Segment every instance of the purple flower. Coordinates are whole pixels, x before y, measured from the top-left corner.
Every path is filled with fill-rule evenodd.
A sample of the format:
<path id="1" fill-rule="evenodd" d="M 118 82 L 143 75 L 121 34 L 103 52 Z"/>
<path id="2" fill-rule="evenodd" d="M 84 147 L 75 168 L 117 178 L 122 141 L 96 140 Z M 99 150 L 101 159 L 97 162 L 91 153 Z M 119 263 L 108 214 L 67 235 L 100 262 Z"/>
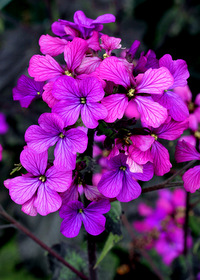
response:
<path id="1" fill-rule="evenodd" d="M 13 99 L 19 101 L 21 106 L 27 108 L 33 100 L 34 99 L 42 96 L 43 90 L 44 82 L 40 82 L 36 81 L 35 80 L 24 75 L 23 75 L 18 79 L 17 86 L 13 88 Z"/>
<path id="2" fill-rule="evenodd" d="M 57 37 L 53 37 L 47 34 L 48 35 L 42 35 L 39 40 L 40 50 L 43 54 L 47 54 L 51 56 L 56 56 L 64 52 L 65 47 L 68 43 L 69 42 L 65 39 L 61 39 Z"/>
<path id="3" fill-rule="evenodd" d="M 81 227 L 83 221 L 83 223 L 85 228 L 88 233 L 92 235 L 99 235 L 105 230 L 105 226 L 106 218 L 102 215 L 106 213 L 110 210 L 110 204 L 108 200 L 101 200 L 90 203 L 87 207 L 84 207 L 83 203 L 79 201 L 72 201 L 67 204 L 62 206 L 59 212 L 61 218 L 64 219 L 61 224 L 61 233 L 67 237 L 72 238 L 78 235 Z"/>
<path id="4" fill-rule="evenodd" d="M 73 35 L 77 33 L 73 34 L 73 30 L 78 32 L 77 37 L 78 35 L 81 37 L 85 39 L 86 39 L 92 36 L 94 30 L 95 31 L 101 31 L 103 28 L 103 24 L 106 23 L 114 22 L 115 20 L 115 16 L 111 14 L 105 14 L 98 17 L 94 20 L 86 17 L 83 11 L 76 11 L 74 15 L 74 22 L 75 23 L 64 20 L 59 20 L 58 22 L 54 22 L 52 25 L 52 29 L 53 33 L 61 37 L 68 35 L 71 35 L 73 39 Z"/>
<path id="5" fill-rule="evenodd" d="M 59 102 L 53 107 L 52 111 L 57 114 L 61 116 L 64 121 L 66 126 L 74 124 L 78 120 L 80 113 L 83 122 L 86 127 L 91 128 L 96 128 L 98 125 L 98 120 L 103 119 L 107 116 L 107 109 L 103 105 L 99 103 L 104 96 L 104 91 L 102 87 L 101 82 L 95 78 L 91 77 L 86 78 L 82 80 L 76 80 L 71 77 L 66 76 L 64 77 L 60 77 L 56 82 L 52 91 L 54 96 Z"/>
<path id="6" fill-rule="evenodd" d="M 57 115 L 53 113 L 45 113 L 40 116 L 38 121 L 39 125 L 33 125 L 28 128 L 25 134 L 25 139 L 27 143 L 28 147 L 39 153 L 46 151 L 50 146 L 54 146 L 56 144 L 54 152 L 55 158 L 54 165 L 59 168 L 64 168 L 67 170 L 71 170 L 75 168 L 76 160 L 76 153 L 82 153 L 86 150 L 88 141 L 86 133 L 77 128 L 73 128 L 69 129 L 65 128 L 64 121 Z"/>
<path id="7" fill-rule="evenodd" d="M 108 161 L 109 167 L 109 171 L 105 172 L 102 176 L 100 181 L 97 186 L 100 193 L 102 193 L 105 197 L 112 198 L 116 197 L 119 201 L 123 202 L 127 202 L 137 198 L 141 193 L 141 188 L 136 179 L 142 180 L 146 180 L 146 179 L 143 173 L 134 173 L 130 172 L 129 166 L 126 162 L 128 157 L 123 154 L 119 154 L 119 155 L 112 158 Z M 148 173 L 148 180 L 152 179 L 153 173 L 152 166 L 149 165 Z"/>
<path id="8" fill-rule="evenodd" d="M 200 160 L 200 154 L 196 149 L 194 146 L 189 143 L 188 143 L 183 140 L 184 141 L 178 141 L 175 152 L 175 158 L 177 162 L 182 162 L 194 160 Z M 198 189 L 200 188 L 200 165 L 194 166 L 196 167 L 191 168 L 185 172 L 182 178 L 184 183 L 184 187 L 186 190 L 187 191 L 193 193 Z"/>
<path id="9" fill-rule="evenodd" d="M 165 121 L 168 115 L 166 108 L 165 108 L 156 102 L 154 102 L 151 96 L 155 94 L 162 95 L 164 90 L 171 86 L 173 83 L 173 78 L 168 69 L 164 67 L 157 69 L 153 69 L 149 68 L 144 74 L 141 74 L 134 78 L 131 73 L 122 61 L 115 57 L 108 57 L 99 65 L 98 71 L 100 78 L 107 80 L 119 85 L 123 86 L 127 91 L 126 93 L 118 93 L 107 96 L 102 100 L 102 104 L 106 107 L 108 111 L 108 115 L 105 119 L 105 121 L 110 122 L 114 122 L 117 118 L 120 119 L 122 118 L 130 100 L 134 100 L 137 106 L 137 108 L 141 116 L 141 121 L 146 123 L 151 126 L 157 127 Z M 146 96 L 142 96 L 145 94 Z"/>
<path id="10" fill-rule="evenodd" d="M 121 40 L 120 38 L 110 37 L 107 35 L 102 35 L 101 38 L 101 45 L 100 43 L 101 48 L 105 50 L 106 52 L 106 56 L 110 56 L 112 51 L 112 50 L 116 49 L 120 49 L 121 47 Z"/>
<path id="11" fill-rule="evenodd" d="M 18 204 L 22 204 L 22 211 L 30 215 L 35 215 L 38 213 L 42 215 L 46 215 L 52 212 L 56 211 L 61 207 L 62 201 L 61 197 L 58 193 L 66 191 L 70 187 L 72 179 L 72 171 L 65 171 L 57 169 L 53 166 L 48 168 L 47 162 L 48 156 L 47 152 L 41 153 L 39 154 L 29 148 L 25 148 L 22 152 L 20 156 L 20 161 L 22 165 L 28 172 L 27 174 L 10 179 L 5 181 L 5 186 L 9 189 L 9 193 L 13 201 Z"/>

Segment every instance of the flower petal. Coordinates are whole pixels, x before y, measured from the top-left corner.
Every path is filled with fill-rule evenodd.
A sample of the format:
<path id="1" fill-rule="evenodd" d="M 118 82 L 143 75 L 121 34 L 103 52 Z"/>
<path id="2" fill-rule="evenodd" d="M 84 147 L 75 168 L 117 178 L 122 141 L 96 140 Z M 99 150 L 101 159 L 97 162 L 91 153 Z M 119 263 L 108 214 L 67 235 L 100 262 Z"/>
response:
<path id="1" fill-rule="evenodd" d="M 106 108 L 103 104 L 91 102 L 84 105 L 81 110 L 81 117 L 83 122 L 85 126 L 92 129 L 97 127 L 99 123 L 98 124 L 98 120 L 105 119 L 108 113 Z"/>
<path id="2" fill-rule="evenodd" d="M 44 216 L 48 214 L 56 211 L 61 207 L 62 201 L 62 200 L 58 193 L 48 187 L 46 183 L 42 183 L 38 189 L 37 193 L 37 197 L 34 203 L 34 205 L 37 209 L 37 211 L 39 214 Z"/>
<path id="3" fill-rule="evenodd" d="M 107 118 L 103 119 L 107 122 L 111 123 L 115 121 L 116 119 L 120 119 L 123 117 L 125 110 L 128 105 L 128 99 L 126 95 L 124 94 L 112 94 L 102 99 L 101 104 L 103 104 L 106 108 L 108 112 Z"/>
<path id="4" fill-rule="evenodd" d="M 100 99 L 103 99 L 105 93 L 104 92 L 101 82 L 96 78 L 92 77 L 89 77 L 82 80 L 80 80 L 80 82 L 79 86 L 84 97 L 86 97 L 88 103 L 89 102 L 97 102 L 102 100 Z"/>
<path id="5" fill-rule="evenodd" d="M 196 166 L 186 171 L 183 176 L 184 188 L 185 186 L 186 191 L 193 193 L 198 189 L 200 188 L 200 166 Z"/>
<path id="6" fill-rule="evenodd" d="M 95 236 L 101 234 L 105 229 L 105 225 L 106 219 L 102 214 L 96 213 L 89 213 L 86 209 L 82 216 L 82 220 L 85 228 L 88 233 Z"/>
<path id="7" fill-rule="evenodd" d="M 66 145 L 65 138 L 64 139 L 60 139 L 60 141 L 58 141 L 56 146 L 54 150 L 55 159 L 54 162 L 55 167 L 59 169 L 60 168 L 64 169 L 67 171 L 75 169 L 76 161 L 76 154 L 72 153 L 71 149 L 70 151 L 68 145 Z"/>
<path id="8" fill-rule="evenodd" d="M 68 42 L 68 41 L 64 39 L 60 39 L 59 37 L 53 37 L 47 34 L 48 35 L 42 35 L 39 40 L 40 50 L 43 54 L 47 54 L 51 56 L 56 56 L 64 52 L 64 49 Z"/>
<path id="9" fill-rule="evenodd" d="M 175 154 L 175 158 L 177 162 L 182 162 L 194 160 L 200 160 L 200 153 L 196 150 L 195 146 L 194 146 L 187 142 L 183 140 L 182 141 L 178 141 L 176 147 Z"/>
<path id="10" fill-rule="evenodd" d="M 34 55 L 31 59 L 29 65 L 28 72 L 30 76 L 35 78 L 36 81 L 45 81 L 53 78 L 58 77 L 64 74 L 64 70 L 63 69 L 56 60 L 54 60 L 51 56 L 47 55 L 46 56 L 38 55 Z"/>
<path id="11" fill-rule="evenodd" d="M 45 175 L 46 177 L 46 185 L 51 189 L 58 192 L 63 192 L 67 190 L 70 186 L 72 181 L 72 171 L 60 170 L 52 166 L 47 170 Z"/>
<path id="12" fill-rule="evenodd" d="M 94 201 L 88 205 L 86 209 L 87 211 L 87 213 L 94 213 L 92 212 L 96 213 L 96 212 L 100 214 L 104 214 L 110 211 L 110 204 L 109 200 L 105 199 L 102 199 L 98 201 Z"/>
<path id="13" fill-rule="evenodd" d="M 35 176 L 45 175 L 44 174 L 47 166 L 48 154 L 47 152 L 40 153 L 36 153 L 36 152 L 28 148 L 26 148 L 21 152 L 20 157 L 20 161 L 24 168 Z"/>
<path id="14" fill-rule="evenodd" d="M 69 129 L 71 130 L 66 131 L 64 141 L 65 141 L 65 145 L 69 147 L 67 148 L 73 153 L 82 153 L 86 150 L 88 142 L 88 139 L 87 134 L 79 129 L 75 128 Z"/>
<path id="15" fill-rule="evenodd" d="M 148 69 L 144 74 L 141 81 L 137 87 L 137 93 L 159 94 L 163 94 L 163 91 L 167 89 L 171 86 L 172 86 L 174 81 L 173 77 L 170 73 L 168 69 L 164 67 L 162 67 L 158 69 Z"/>
<path id="16" fill-rule="evenodd" d="M 156 102 L 155 102 L 150 98 L 152 97 L 146 97 L 138 96 L 135 99 L 136 104 L 137 102 L 137 108 L 139 112 L 141 115 L 141 121 L 146 124 L 155 128 L 160 126 L 166 119 L 168 116 L 167 109 L 162 106 Z"/>

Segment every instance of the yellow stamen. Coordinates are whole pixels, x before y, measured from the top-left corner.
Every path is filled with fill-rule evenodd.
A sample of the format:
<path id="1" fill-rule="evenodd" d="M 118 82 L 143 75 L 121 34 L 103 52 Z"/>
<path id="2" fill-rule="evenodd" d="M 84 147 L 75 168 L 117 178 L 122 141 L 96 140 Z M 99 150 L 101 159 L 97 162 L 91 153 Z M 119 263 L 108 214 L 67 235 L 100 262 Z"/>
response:
<path id="1" fill-rule="evenodd" d="M 63 139 L 65 136 L 62 132 L 59 134 L 59 137 Z"/>
<path id="2" fill-rule="evenodd" d="M 104 59 L 110 56 L 106 53 L 104 53 L 103 56 Z"/>
<path id="3" fill-rule="evenodd" d="M 43 175 L 42 174 L 39 178 L 39 181 L 40 179 L 43 183 L 44 182 L 46 181 L 46 177 Z"/>
<path id="4" fill-rule="evenodd" d="M 125 171 L 126 169 L 126 167 L 125 166 L 121 166 L 120 169 L 121 170 Z"/>
<path id="5" fill-rule="evenodd" d="M 158 138 L 159 137 L 155 134 L 151 134 L 151 136 L 155 138 L 156 141 Z"/>
<path id="6" fill-rule="evenodd" d="M 191 102 L 188 104 L 188 108 L 190 112 L 193 112 L 194 110 L 194 104 L 195 103 Z"/>
<path id="7" fill-rule="evenodd" d="M 37 95 L 40 95 L 40 92 L 38 90 Z"/>
<path id="8" fill-rule="evenodd" d="M 134 97 L 135 89 L 131 88 L 131 90 L 130 88 L 127 94 L 127 96 L 131 98 L 132 97 Z"/>
<path id="9" fill-rule="evenodd" d="M 83 209 L 78 209 L 78 213 L 83 213 Z"/>
<path id="10" fill-rule="evenodd" d="M 81 97 L 80 100 L 81 104 L 86 104 L 86 98 L 85 97 Z"/>
<path id="11" fill-rule="evenodd" d="M 195 131 L 194 136 L 198 139 L 200 139 L 200 131 Z"/>
<path id="12" fill-rule="evenodd" d="M 68 71 L 63 72 L 65 73 L 65 75 L 73 77 L 71 76 L 73 76 L 72 73 L 67 70 Z"/>

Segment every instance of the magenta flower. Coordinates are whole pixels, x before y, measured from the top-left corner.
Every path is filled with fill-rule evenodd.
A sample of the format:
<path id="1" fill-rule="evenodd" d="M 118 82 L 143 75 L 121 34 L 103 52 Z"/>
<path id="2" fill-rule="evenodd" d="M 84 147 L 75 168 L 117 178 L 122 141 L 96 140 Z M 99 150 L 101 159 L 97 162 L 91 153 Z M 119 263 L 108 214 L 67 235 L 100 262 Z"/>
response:
<path id="1" fill-rule="evenodd" d="M 83 11 L 76 11 L 74 15 L 74 22 L 75 23 L 64 20 L 59 20 L 58 22 L 54 22 L 52 25 L 52 29 L 53 33 L 61 37 L 63 37 L 67 35 L 70 35 L 72 39 L 75 34 L 80 37 L 84 39 L 86 39 L 92 36 L 94 30 L 95 31 L 101 31 L 103 28 L 103 24 L 106 23 L 114 22 L 115 20 L 115 16 L 111 14 L 105 14 L 98 17 L 94 20 L 86 17 Z"/>
<path id="2" fill-rule="evenodd" d="M 78 120 L 80 113 L 83 122 L 86 127 L 91 128 L 96 128 L 98 125 L 98 120 L 103 119 L 107 116 L 107 109 L 103 105 L 99 103 L 104 96 L 104 91 L 102 87 L 101 82 L 95 78 L 91 77 L 86 78 L 82 80 L 76 80 L 71 77 L 66 76 L 64 77 L 60 77 L 56 82 L 53 89 L 53 96 L 60 101 L 53 107 L 52 111 L 57 114 L 61 116 L 64 121 L 66 126 L 74 124 Z"/>
<path id="3" fill-rule="evenodd" d="M 102 100 L 102 104 L 106 107 L 108 111 L 108 115 L 105 119 L 105 121 L 110 122 L 114 122 L 117 118 L 120 119 L 122 118 L 130 100 L 134 100 L 137 106 L 137 110 L 138 110 L 141 116 L 141 121 L 146 123 L 151 126 L 157 127 L 165 121 L 168 115 L 166 108 L 165 108 L 156 102 L 155 103 L 151 97 L 151 95 L 157 94 L 162 95 L 164 90 L 165 90 L 173 84 L 173 78 L 168 69 L 164 67 L 157 69 L 148 69 L 143 75 L 141 74 L 134 78 L 131 73 L 122 61 L 115 57 L 108 57 L 99 65 L 98 71 L 100 78 L 111 81 L 117 85 L 121 85 L 126 89 L 127 93 L 118 93 L 107 96 Z"/>
<path id="4" fill-rule="evenodd" d="M 105 50 L 106 51 L 106 55 L 109 56 L 111 55 L 112 50 L 116 49 L 120 49 L 121 47 L 121 40 L 120 38 L 110 37 L 107 35 L 102 35 L 101 38 L 101 45 L 100 43 L 101 48 Z"/>
<path id="5" fill-rule="evenodd" d="M 174 83 L 170 87 L 165 90 L 162 96 L 161 95 L 157 96 L 155 94 L 152 98 L 164 107 L 168 109 L 170 115 L 174 120 L 178 121 L 182 121 L 189 117 L 189 113 L 188 109 L 186 105 L 182 99 L 177 93 L 173 91 L 174 88 L 179 87 L 183 87 L 187 85 L 187 79 L 189 78 L 189 74 L 186 62 L 184 60 L 180 59 L 176 60 L 172 60 L 172 59 L 171 55 L 167 54 L 166 53 L 159 61 L 159 66 L 162 67 L 166 67 L 170 72 L 174 79 Z"/>
<path id="6" fill-rule="evenodd" d="M 81 227 L 83 221 L 83 223 L 85 228 L 88 233 L 92 235 L 99 235 L 105 230 L 105 226 L 106 218 L 102 215 L 106 213 L 110 210 L 110 204 L 108 200 L 98 200 L 100 201 L 90 203 L 87 207 L 84 207 L 83 203 L 79 201 L 72 201 L 67 204 L 62 206 L 59 212 L 61 218 L 64 219 L 61 224 L 61 228 L 60 230 L 62 234 L 69 238 L 72 238 L 78 235 Z"/>
<path id="7" fill-rule="evenodd" d="M 25 140 L 30 148 L 39 153 L 46 151 L 50 146 L 54 146 L 56 144 L 54 151 L 55 158 L 54 165 L 59 168 L 64 168 L 67 170 L 71 170 L 75 168 L 76 160 L 76 153 L 82 153 L 86 150 L 88 141 L 86 133 L 77 128 L 73 128 L 69 129 L 65 128 L 64 121 L 57 115 L 53 113 L 45 113 L 40 116 L 38 121 L 39 125 L 33 125 L 28 128 L 25 134 Z"/>
<path id="8" fill-rule="evenodd" d="M 36 81 L 35 80 L 24 75 L 23 75 L 18 79 L 17 86 L 13 88 L 13 99 L 19 101 L 21 106 L 27 108 L 33 100 L 34 99 L 35 99 L 42 96 L 43 90 L 44 82 L 40 82 Z"/>
<path id="9" fill-rule="evenodd" d="M 29 148 L 25 148 L 22 152 L 20 156 L 20 161 L 22 165 L 28 172 L 27 174 L 10 179 L 5 181 L 5 186 L 9 189 L 9 193 L 13 201 L 18 204 L 22 205 L 22 211 L 30 215 L 35 215 L 38 213 L 42 215 L 46 215 L 52 212 L 56 211 L 61 207 L 62 201 L 61 197 L 58 193 L 66 191 L 70 187 L 72 179 L 72 171 L 65 171 L 57 169 L 54 166 L 48 167 L 47 162 L 48 156 L 47 152 L 41 153 L 39 154 Z"/>
<path id="10" fill-rule="evenodd" d="M 114 198 L 116 197 L 119 201 L 123 202 L 127 202 L 137 198 L 141 193 L 141 188 L 139 184 L 136 180 L 145 180 L 145 173 L 134 173 L 130 172 L 128 164 L 126 162 L 128 157 L 123 154 L 119 154 L 119 155 L 112 158 L 108 162 L 109 167 L 109 171 L 105 172 L 102 176 L 97 186 L 100 193 L 109 198 Z M 148 175 L 148 181 L 153 177 L 153 169 L 150 164 L 147 171 Z"/>
<path id="11" fill-rule="evenodd" d="M 66 64 L 65 66 L 61 66 L 56 60 L 49 55 L 48 54 L 44 56 L 42 55 L 34 55 L 31 59 L 29 63 L 29 66 L 28 71 L 30 76 L 35 78 L 36 81 L 44 81 L 57 78 L 60 76 L 65 75 L 74 75 L 75 73 L 76 68 L 80 65 L 83 58 L 88 48 L 88 45 L 86 41 L 82 39 L 78 38 L 74 38 L 73 42 L 68 42 L 68 43 L 64 49 L 64 57 Z"/>
<path id="12" fill-rule="evenodd" d="M 184 141 L 178 141 L 175 152 L 175 158 L 177 162 L 184 162 L 194 160 L 200 160 L 200 153 L 196 150 L 195 146 L 194 146 L 189 143 L 188 143 L 183 140 Z M 196 167 L 191 168 L 185 172 L 182 178 L 184 183 L 184 187 L 186 190 L 187 191 L 193 193 L 198 189 L 200 188 L 200 165 L 194 166 Z"/>

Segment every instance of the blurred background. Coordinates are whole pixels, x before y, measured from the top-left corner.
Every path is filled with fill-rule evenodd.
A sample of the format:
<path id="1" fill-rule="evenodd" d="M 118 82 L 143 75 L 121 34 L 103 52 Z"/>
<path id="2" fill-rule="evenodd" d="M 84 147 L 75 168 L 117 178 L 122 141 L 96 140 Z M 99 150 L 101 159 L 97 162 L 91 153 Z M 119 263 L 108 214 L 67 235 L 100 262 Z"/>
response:
<path id="1" fill-rule="evenodd" d="M 24 145 L 24 133 L 28 126 L 36 123 L 40 114 L 50 109 L 40 100 L 35 101 L 27 109 L 21 108 L 19 102 L 12 100 L 12 89 L 16 84 L 19 77 L 23 74 L 27 74 L 27 68 L 32 55 L 40 53 L 38 41 L 42 34 L 51 34 L 51 24 L 59 18 L 73 21 L 73 14 L 78 10 L 83 10 L 87 17 L 94 19 L 98 16 L 108 12 L 116 15 L 116 22 L 104 25 L 103 32 L 109 35 L 122 38 L 122 46 L 129 48 L 136 39 L 141 41 L 140 51 L 146 52 L 150 49 L 155 50 L 158 59 L 166 53 L 171 54 L 173 59 L 183 59 L 187 62 L 190 74 L 189 87 L 195 97 L 200 91 L 200 4 L 198 0 L 173 0 L 163 1 L 155 0 L 151 1 L 145 0 L 95 0 L 91 1 L 83 0 L 0 0 L 0 112 L 4 114 L 9 127 L 7 133 L 0 135 L 0 143 L 3 148 L 3 158 L 0 164 L 0 202 L 9 213 L 28 227 L 33 232 L 50 246 L 60 242 L 65 242 L 64 246 L 73 246 L 73 253 L 68 258 L 79 267 L 81 260 L 77 261 L 79 255 L 77 251 L 80 246 L 84 247 L 82 235 L 71 241 L 63 238 L 59 232 L 60 220 L 57 213 L 51 214 L 46 217 L 27 217 L 10 198 L 7 189 L 3 186 L 3 181 L 11 176 L 9 175 L 15 164 L 19 163 L 19 157 Z M 63 271 L 63 276 L 58 278 L 54 269 L 53 275 L 47 260 L 46 253 L 26 237 L 7 224 L 8 228 L 1 227 L 8 223 L 0 218 L 0 280 L 21 279 L 31 280 L 38 279 L 52 279 L 78 279 L 71 274 Z M 122 276 L 116 276 L 116 270 L 120 263 L 117 254 L 127 259 L 127 253 L 121 251 L 117 252 L 104 263 L 101 274 L 106 280 L 113 279 L 129 279 Z M 146 266 L 147 274 L 151 271 Z M 158 279 L 154 274 L 151 279 Z M 60 250 L 58 245 L 56 250 Z M 82 267 L 83 271 L 87 268 Z"/>

